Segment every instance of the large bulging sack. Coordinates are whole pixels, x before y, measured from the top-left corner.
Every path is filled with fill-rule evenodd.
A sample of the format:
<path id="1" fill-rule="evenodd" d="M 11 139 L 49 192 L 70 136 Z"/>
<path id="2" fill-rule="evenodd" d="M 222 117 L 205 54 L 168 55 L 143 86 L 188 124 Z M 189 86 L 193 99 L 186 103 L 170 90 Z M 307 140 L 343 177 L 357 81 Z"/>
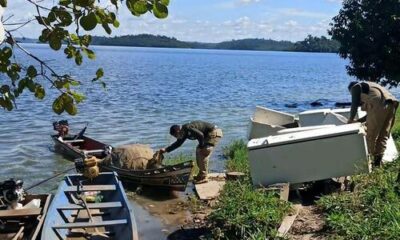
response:
<path id="1" fill-rule="evenodd" d="M 110 160 L 114 166 L 121 168 L 127 169 L 140 170 L 149 169 L 149 163 L 153 157 L 154 153 L 152 149 L 151 149 L 149 145 L 139 144 L 128 144 L 130 145 L 125 145 L 117 147 L 112 149 L 112 154 L 111 154 L 103 160 L 106 164 L 110 164 Z"/>

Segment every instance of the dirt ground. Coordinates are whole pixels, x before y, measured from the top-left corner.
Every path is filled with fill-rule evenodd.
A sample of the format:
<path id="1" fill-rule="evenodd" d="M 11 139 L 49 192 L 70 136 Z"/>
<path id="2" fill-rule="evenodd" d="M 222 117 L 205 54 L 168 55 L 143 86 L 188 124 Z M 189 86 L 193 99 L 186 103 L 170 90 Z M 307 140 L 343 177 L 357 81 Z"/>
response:
<path id="1" fill-rule="evenodd" d="M 287 236 L 289 239 L 300 240 L 318 240 L 327 239 L 324 233 L 325 221 L 321 211 L 314 205 L 308 206 L 302 206 L 297 217 L 296 218 Z"/>
<path id="2" fill-rule="evenodd" d="M 292 194 L 292 202 L 296 202 L 301 203 L 299 209 L 299 213 L 289 231 L 286 237 L 289 239 L 298 240 L 317 240 L 328 239 L 330 233 L 326 231 L 326 224 L 324 216 L 322 211 L 315 204 L 315 200 L 319 199 L 319 196 L 333 193 L 342 191 L 345 189 L 344 178 L 329 180 L 320 181 L 313 184 L 306 190 L 297 194 Z"/>

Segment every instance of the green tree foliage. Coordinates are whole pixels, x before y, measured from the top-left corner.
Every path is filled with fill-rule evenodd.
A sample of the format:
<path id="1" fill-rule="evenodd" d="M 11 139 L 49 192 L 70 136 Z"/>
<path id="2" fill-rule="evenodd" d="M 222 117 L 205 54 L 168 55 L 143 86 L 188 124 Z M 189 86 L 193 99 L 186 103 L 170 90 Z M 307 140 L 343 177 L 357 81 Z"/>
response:
<path id="1" fill-rule="evenodd" d="M 156 36 L 148 34 L 140 34 L 138 35 L 128 35 L 115 37 L 109 38 L 111 37 L 96 37 L 98 36 L 93 37 L 92 42 L 93 45 L 97 45 L 120 46 L 124 46 L 145 47 L 154 47 L 177 48 L 190 48 L 191 46 L 189 43 L 177 40 L 176 38 L 172 38 L 164 36 Z"/>
<path id="2" fill-rule="evenodd" d="M 309 35 L 305 40 L 296 42 L 295 43 L 288 41 L 277 41 L 269 39 L 246 39 L 226 41 L 218 43 L 189 42 L 177 40 L 176 38 L 164 36 L 145 34 L 140 34 L 138 35 L 127 35 L 111 37 L 105 37 L 93 36 L 92 38 L 91 45 L 125 46 L 142 47 L 180 48 L 205 49 L 217 49 L 240 50 L 276 51 L 290 51 L 313 52 L 338 52 L 340 44 L 337 41 L 329 39 L 325 37 L 314 37 Z M 38 42 L 34 39 L 16 38 L 17 42 L 32 43 Z"/>
<path id="3" fill-rule="evenodd" d="M 307 52 L 338 52 L 338 50 L 340 46 L 339 42 L 329 39 L 324 36 L 318 37 L 314 37 L 308 34 L 307 38 L 302 41 L 296 42 L 294 46 L 294 50 L 296 51 Z"/>
<path id="4" fill-rule="evenodd" d="M 36 9 L 35 19 L 22 23 L 20 28 L 31 22 L 43 26 L 39 41 L 48 45 L 52 49 L 56 51 L 62 50 L 67 58 L 74 60 L 75 64 L 81 65 L 84 58 L 95 59 L 95 52 L 90 48 L 92 41 L 91 31 L 98 27 L 103 29 L 107 34 L 111 34 L 113 28 L 119 28 L 119 23 L 117 13 L 118 9 L 124 4 L 135 17 L 150 12 L 157 18 L 167 18 L 169 0 L 71 0 L 60 0 L 51 7 L 41 5 L 42 1 L 26 0 L 26 4 L 32 4 Z M 26 89 L 33 93 L 36 98 L 43 99 L 46 94 L 46 87 L 40 83 L 38 78 L 42 78 L 50 82 L 50 86 L 59 91 L 59 95 L 55 99 L 52 106 L 54 112 L 58 114 L 65 112 L 72 115 L 77 113 L 77 104 L 84 100 L 85 96 L 73 89 L 82 83 L 71 75 L 58 73 L 45 62 L 25 49 L 17 42 L 12 34 L 14 29 L 7 29 L 8 24 L 4 22 L 6 35 L 4 41 L 0 43 L 0 71 L 4 76 L 0 88 L 0 106 L 10 111 L 16 106 L 16 100 Z M 19 49 L 37 62 L 37 66 L 24 66 L 14 59 L 15 47 Z M 105 87 L 105 83 L 100 79 L 104 76 L 103 68 L 96 70 L 96 75 L 91 81 L 99 82 Z M 0 0 L 0 6 L 7 7 L 7 0 Z"/>
<path id="5" fill-rule="evenodd" d="M 137 35 L 130 35 L 111 37 L 100 37 L 94 36 L 92 39 L 92 45 L 126 46 L 145 47 L 183 48 L 204 49 L 218 49 L 241 50 L 275 51 L 291 51 L 314 52 L 337 52 L 340 44 L 336 41 L 323 37 L 314 37 L 309 35 L 305 40 L 294 43 L 289 41 L 277 41 L 269 39 L 246 39 L 226 41 L 218 43 L 187 42 L 178 40 L 174 38 L 163 36 L 156 36 L 148 34 L 141 34 Z M 32 42 L 32 39 L 18 39 L 27 42 Z"/>
<path id="6" fill-rule="evenodd" d="M 339 49 L 339 53 L 342 58 L 347 58 L 351 61 L 347 68 L 348 74 L 356 77 L 361 80 L 368 80 L 378 82 L 384 85 L 398 86 L 400 79 L 400 70 L 399 66 L 400 60 L 400 2 L 397 0 L 345 0 L 341 9 L 338 15 L 334 17 L 329 33 L 333 39 L 338 41 L 342 44 Z"/>
<path id="7" fill-rule="evenodd" d="M 293 43 L 289 41 L 276 41 L 269 39 L 243 39 L 241 40 L 235 40 L 218 43 L 215 48 L 219 49 L 246 50 L 258 50 L 279 51 L 284 51 L 291 50 L 293 47 Z"/>

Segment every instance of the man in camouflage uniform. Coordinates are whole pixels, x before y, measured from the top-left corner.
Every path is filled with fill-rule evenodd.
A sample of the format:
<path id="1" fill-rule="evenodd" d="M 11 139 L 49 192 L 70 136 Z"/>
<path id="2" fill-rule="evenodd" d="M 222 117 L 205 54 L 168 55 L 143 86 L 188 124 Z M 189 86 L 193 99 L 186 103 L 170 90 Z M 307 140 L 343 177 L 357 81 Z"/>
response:
<path id="1" fill-rule="evenodd" d="M 367 112 L 366 116 L 358 120 L 360 122 L 366 122 L 367 131 L 367 142 L 369 154 L 373 156 L 373 166 L 377 167 L 381 165 L 382 159 L 386 148 L 386 144 L 395 120 L 395 116 L 398 105 L 398 101 L 388 90 L 376 83 L 372 82 L 351 82 L 348 87 L 349 90 L 352 96 L 352 102 L 350 116 L 348 123 L 354 122 L 354 119 L 357 112 L 357 108 L 361 105 L 361 109 Z"/>
<path id="2" fill-rule="evenodd" d="M 176 125 L 171 126 L 170 130 L 170 134 L 177 139 L 174 143 L 169 146 L 165 148 L 160 149 L 160 153 L 170 152 L 181 146 L 185 141 L 187 139 L 193 140 L 197 140 L 198 144 L 196 150 L 196 160 L 199 171 L 198 175 L 194 177 L 195 182 L 198 183 L 207 182 L 208 164 L 210 156 L 216 146 L 223 135 L 222 130 L 218 128 L 213 124 L 203 121 L 193 121 L 182 126 Z"/>

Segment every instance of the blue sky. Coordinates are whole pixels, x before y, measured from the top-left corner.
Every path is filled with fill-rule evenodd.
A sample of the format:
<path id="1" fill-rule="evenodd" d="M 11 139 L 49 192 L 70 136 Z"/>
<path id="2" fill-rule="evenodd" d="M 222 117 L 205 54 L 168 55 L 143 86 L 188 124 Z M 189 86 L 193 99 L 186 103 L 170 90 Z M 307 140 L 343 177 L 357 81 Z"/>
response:
<path id="1" fill-rule="evenodd" d="M 164 20 L 158 20 L 150 14 L 139 17 L 132 16 L 123 5 L 118 14 L 121 24 L 119 28 L 113 31 L 113 35 L 121 35 L 147 33 L 175 37 L 181 40 L 189 41 L 216 42 L 233 39 L 254 38 L 264 38 L 268 39 L 297 41 L 303 39 L 309 34 L 317 36 L 326 35 L 332 18 L 338 13 L 341 6 L 342 0 L 170 0 L 169 17 Z M 8 7 L 5 11 L 4 16 L 14 15 L 10 21 L 19 21 L 33 17 L 36 10 L 24 0 L 11 0 Z M 30 24 L 19 31 L 16 36 L 37 37 L 40 32 L 40 27 L 34 24 Z M 95 29 L 94 35 L 107 35 L 100 26 Z M 43 1 L 51 4 L 54 0 Z"/>

